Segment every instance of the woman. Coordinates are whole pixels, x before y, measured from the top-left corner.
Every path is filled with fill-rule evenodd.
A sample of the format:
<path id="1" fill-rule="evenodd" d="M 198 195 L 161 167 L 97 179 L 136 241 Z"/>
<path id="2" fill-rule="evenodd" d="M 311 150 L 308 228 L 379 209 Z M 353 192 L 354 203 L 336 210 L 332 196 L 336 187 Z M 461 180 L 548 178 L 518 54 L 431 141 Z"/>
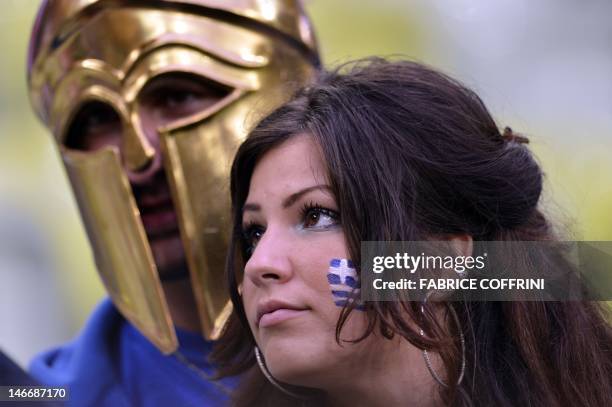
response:
<path id="1" fill-rule="evenodd" d="M 420 241 L 435 236 L 450 241 L 467 254 L 477 241 L 524 241 L 553 239 L 551 227 L 537 206 L 542 192 L 542 172 L 521 137 L 506 129 L 502 134 L 478 96 L 458 82 L 421 64 L 370 59 L 322 76 L 259 123 L 240 148 L 233 164 L 231 183 L 234 226 L 228 261 L 228 275 L 235 312 L 221 339 L 215 356 L 223 376 L 247 372 L 235 397 L 236 405 L 355 405 L 597 406 L 612 405 L 612 333 L 597 302 L 361 302 L 337 287 L 358 288 L 361 241 Z"/>

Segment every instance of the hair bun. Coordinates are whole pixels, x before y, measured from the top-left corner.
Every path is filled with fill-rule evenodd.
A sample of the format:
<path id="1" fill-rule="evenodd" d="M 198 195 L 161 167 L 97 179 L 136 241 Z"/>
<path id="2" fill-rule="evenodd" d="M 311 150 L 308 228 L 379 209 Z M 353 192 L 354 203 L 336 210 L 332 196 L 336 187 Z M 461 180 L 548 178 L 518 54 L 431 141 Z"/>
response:
<path id="1" fill-rule="evenodd" d="M 501 136 L 501 137 L 504 141 L 511 142 L 516 142 L 522 144 L 527 144 L 529 143 L 529 139 L 523 135 L 519 133 L 514 133 L 512 129 L 509 127 L 505 127 Z"/>

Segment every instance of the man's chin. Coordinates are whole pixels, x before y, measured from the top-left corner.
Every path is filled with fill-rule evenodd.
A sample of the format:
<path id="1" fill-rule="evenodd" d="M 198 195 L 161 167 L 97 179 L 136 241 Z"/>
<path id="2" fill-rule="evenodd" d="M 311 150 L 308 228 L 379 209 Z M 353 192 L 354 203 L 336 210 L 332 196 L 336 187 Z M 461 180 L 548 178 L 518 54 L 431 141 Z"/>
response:
<path id="1" fill-rule="evenodd" d="M 190 276 L 187 265 L 188 264 L 184 263 L 180 266 L 171 268 L 167 268 L 159 271 L 159 275 L 161 283 L 169 282 L 187 280 L 191 277 Z"/>
<path id="2" fill-rule="evenodd" d="M 168 236 L 152 238 L 150 240 L 150 244 L 161 282 L 187 279 L 190 277 L 184 251 L 180 235 L 177 234 Z"/>

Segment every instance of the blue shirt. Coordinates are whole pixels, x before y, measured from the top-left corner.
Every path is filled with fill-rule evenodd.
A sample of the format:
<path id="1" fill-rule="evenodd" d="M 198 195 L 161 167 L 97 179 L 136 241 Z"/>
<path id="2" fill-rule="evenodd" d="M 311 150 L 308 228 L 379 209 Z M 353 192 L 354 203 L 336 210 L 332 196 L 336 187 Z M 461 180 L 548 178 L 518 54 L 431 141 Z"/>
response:
<path id="1" fill-rule="evenodd" d="M 36 356 L 30 366 L 30 374 L 43 385 L 69 386 L 70 405 L 85 406 L 200 406 L 223 406 L 228 404 L 228 393 L 236 385 L 236 379 L 225 379 L 219 382 L 208 381 L 201 375 L 212 375 L 214 371 L 206 359 L 212 348 L 212 342 L 206 341 L 198 334 L 177 330 L 177 335 L 180 344 L 179 351 L 193 366 L 189 366 L 174 355 L 165 356 L 120 315 L 110 300 L 106 299 L 98 306 L 77 338 L 65 345 Z"/>

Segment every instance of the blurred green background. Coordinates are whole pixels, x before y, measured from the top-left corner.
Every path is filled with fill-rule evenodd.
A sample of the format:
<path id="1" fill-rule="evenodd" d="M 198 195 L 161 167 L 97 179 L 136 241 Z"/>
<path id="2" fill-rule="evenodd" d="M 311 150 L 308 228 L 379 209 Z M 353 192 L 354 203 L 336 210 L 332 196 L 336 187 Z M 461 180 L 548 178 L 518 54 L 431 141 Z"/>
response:
<path id="1" fill-rule="evenodd" d="M 531 138 L 530 147 L 537 155 L 546 173 L 546 190 L 541 204 L 570 240 L 612 240 L 612 55 L 609 48 L 612 32 L 608 19 L 612 14 L 612 2 L 604 0 L 584 2 L 505 0 L 488 1 L 484 0 L 313 0 L 305 2 L 317 31 L 324 61 L 328 65 L 368 55 L 400 55 L 433 65 L 461 80 L 480 94 L 502 128 L 507 125 Z M 39 0 L 3 0 L 0 18 L 0 45 L 2 64 L 0 85 L 0 347 L 24 365 L 35 352 L 73 337 L 104 293 L 94 268 L 90 251 L 59 157 L 50 137 L 32 113 L 27 99 L 25 60 L 29 34 Z"/>

